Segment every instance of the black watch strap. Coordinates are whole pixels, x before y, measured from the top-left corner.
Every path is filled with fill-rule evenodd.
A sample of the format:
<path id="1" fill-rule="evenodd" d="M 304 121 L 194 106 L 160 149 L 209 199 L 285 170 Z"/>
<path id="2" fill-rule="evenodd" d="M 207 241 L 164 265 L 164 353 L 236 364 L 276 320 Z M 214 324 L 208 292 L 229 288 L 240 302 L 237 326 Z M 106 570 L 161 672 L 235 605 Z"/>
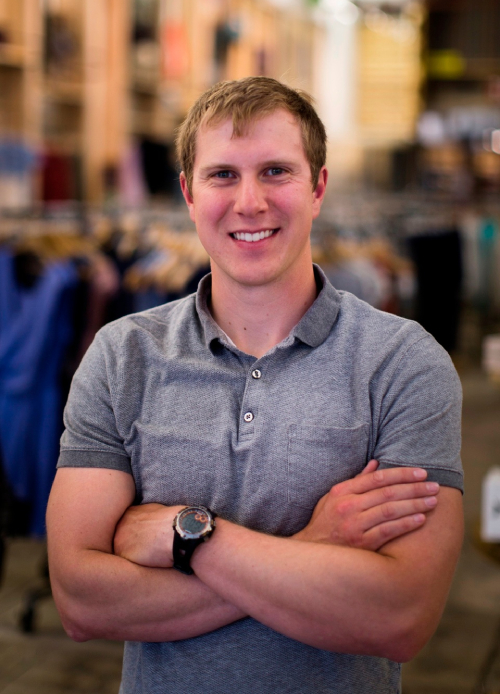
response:
<path id="1" fill-rule="evenodd" d="M 174 533 L 173 550 L 173 567 L 185 575 L 193 575 L 194 572 L 190 565 L 190 562 L 195 549 L 203 542 L 203 538 L 191 539 L 183 539 L 176 533 Z"/>

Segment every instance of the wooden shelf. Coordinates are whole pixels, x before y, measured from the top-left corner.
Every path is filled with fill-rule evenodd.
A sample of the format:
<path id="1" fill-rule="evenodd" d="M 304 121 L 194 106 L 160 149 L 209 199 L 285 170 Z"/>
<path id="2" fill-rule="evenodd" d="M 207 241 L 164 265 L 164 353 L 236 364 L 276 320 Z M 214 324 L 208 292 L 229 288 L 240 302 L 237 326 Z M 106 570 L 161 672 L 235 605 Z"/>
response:
<path id="1" fill-rule="evenodd" d="M 14 131 L 41 150 L 46 145 L 79 156 L 82 163 L 84 200 L 98 204 L 106 195 L 105 171 L 119 167 L 128 144 L 134 136 L 145 136 L 171 143 L 176 127 L 196 98 L 217 79 L 233 79 L 261 72 L 278 78 L 285 74 L 304 89 L 313 92 L 314 42 L 318 37 L 315 26 L 306 10 L 280 11 L 267 0 L 231 0 L 221 3 L 192 0 L 158 0 L 152 4 L 155 14 L 150 46 L 131 44 L 134 0 L 0 0 L 0 29 L 8 42 L 0 44 L 0 127 L 5 133 Z M 236 27 L 237 39 L 230 43 L 225 58 L 215 65 L 214 44 L 216 33 L 225 24 Z"/>
<path id="2" fill-rule="evenodd" d="M 0 65 L 9 67 L 24 68 L 26 63 L 24 46 L 20 45 L 5 43 L 0 43 Z"/>
<path id="3" fill-rule="evenodd" d="M 159 82 L 158 78 L 137 74 L 132 76 L 131 87 L 132 91 L 142 95 L 158 96 L 160 91 L 159 88 Z"/>
<path id="4" fill-rule="evenodd" d="M 72 81 L 67 78 L 63 79 L 53 78 L 46 78 L 44 86 L 44 90 L 45 96 L 49 99 L 57 102 L 75 105 L 82 105 L 84 97 L 84 86 L 81 80 Z"/>

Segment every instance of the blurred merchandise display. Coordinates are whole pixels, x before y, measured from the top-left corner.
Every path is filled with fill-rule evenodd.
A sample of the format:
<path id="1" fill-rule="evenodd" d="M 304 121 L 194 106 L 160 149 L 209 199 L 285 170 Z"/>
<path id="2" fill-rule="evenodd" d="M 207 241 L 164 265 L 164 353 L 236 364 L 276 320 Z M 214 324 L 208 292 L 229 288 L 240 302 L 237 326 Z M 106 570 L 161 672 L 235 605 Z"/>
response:
<path id="1" fill-rule="evenodd" d="M 201 277 L 209 271 L 209 261 L 183 205 L 146 204 L 136 211 L 122 207 L 86 207 L 86 206 L 53 207 L 39 216 L 4 215 L 0 220 L 0 384 L 0 456 L 9 486 L 10 504 L 23 517 L 15 522 L 29 533 L 44 534 L 42 509 L 54 474 L 63 405 L 72 375 L 97 330 L 108 321 L 179 298 L 194 291 Z M 457 347 L 463 308 L 468 307 L 484 318 L 482 329 L 486 330 L 500 318 L 500 206 L 484 209 L 458 207 L 446 199 L 419 195 L 366 193 L 330 200 L 313 228 L 313 256 L 338 289 L 350 291 L 380 309 L 419 320 L 452 354 Z M 487 364 L 497 363 L 491 349 Z"/>
<path id="2" fill-rule="evenodd" d="M 461 239 L 458 229 L 453 227 L 430 227 L 423 232 L 408 238 L 410 253 L 416 267 L 418 291 L 415 318 L 449 352 L 454 352 L 457 346 L 462 296 L 462 254 Z"/>
<path id="3" fill-rule="evenodd" d="M 481 529 L 481 539 L 483 542 L 496 543 L 500 543 L 500 467 L 497 466 L 490 469 L 483 481 L 482 490 Z"/>
<path id="4" fill-rule="evenodd" d="M 415 126 L 421 107 L 420 87 L 424 76 L 421 63 L 422 43 L 422 25 L 425 17 L 423 7 L 420 3 L 408 2 L 387 12 L 387 5 L 383 5 L 383 9 L 374 5 L 365 12 L 359 29 L 359 83 L 357 92 L 360 134 L 367 146 L 384 143 L 410 142 L 414 139 Z"/>
<path id="5" fill-rule="evenodd" d="M 482 106 L 474 105 L 449 108 L 446 112 L 427 111 L 422 114 L 418 123 L 417 134 L 422 147 L 419 163 L 421 183 L 424 189 L 446 193 L 458 200 L 467 200 L 479 196 L 489 196 L 500 192 L 500 109 L 495 106 Z"/>
<path id="6" fill-rule="evenodd" d="M 414 267 L 410 260 L 399 253 L 395 247 L 385 238 L 376 237 L 369 239 L 347 239 L 335 235 L 324 239 L 314 247 L 314 260 L 320 264 L 328 278 L 337 289 L 348 291 L 378 309 L 405 316 L 410 305 L 414 302 L 416 289 Z"/>
<path id="7" fill-rule="evenodd" d="M 465 201 L 500 193 L 500 44 L 495 38 L 500 30 L 500 16 L 492 0 L 428 0 L 379 0 L 157 0 L 1 0 L 0 5 L 0 137 L 14 139 L 43 154 L 41 177 L 35 177 L 29 193 L 6 189 L 4 207 L 18 207 L 16 200 L 29 194 L 32 202 L 73 199 L 93 203 L 119 199 L 125 205 L 139 204 L 143 197 L 167 198 L 178 195 L 173 148 L 176 129 L 197 96 L 218 79 L 236 79 L 251 74 L 263 74 L 283 79 L 314 94 L 329 134 L 329 164 L 334 184 L 349 190 L 361 185 L 395 191 L 423 190 Z"/>
<path id="8" fill-rule="evenodd" d="M 0 46 L 0 136 L 16 138 L 39 152 L 46 152 L 47 156 L 43 163 L 44 172 L 32 188 L 30 202 L 61 196 L 64 201 L 68 196 L 90 200 L 102 199 L 105 185 L 104 173 L 108 165 L 118 158 L 125 140 L 125 104 L 126 42 L 127 26 L 127 4 L 117 0 L 44 0 L 1 0 L 0 5 L 0 23 L 5 41 Z M 79 170 L 67 184 L 53 183 L 65 166 L 74 168 L 77 159 Z M 61 164 L 66 157 L 68 164 Z"/>
<path id="9" fill-rule="evenodd" d="M 22 140 L 46 153 L 43 173 L 32 194 L 32 201 L 73 199 L 96 203 L 123 195 L 119 168 L 132 160 L 126 153 L 143 142 L 172 151 L 176 128 L 197 96 L 218 79 L 236 79 L 253 73 L 280 78 L 314 95 L 328 128 L 333 129 L 332 148 L 343 150 L 337 159 L 340 169 L 352 166 L 356 149 L 399 147 L 412 141 L 420 104 L 422 29 L 425 16 L 424 5 L 421 1 L 384 3 L 343 0 L 203 0 L 47 0 L 2 0 L 0 7 L 0 134 L 19 134 Z M 149 195 L 172 195 L 172 186 L 155 182 L 151 188 L 151 169 L 148 164 L 143 172 Z M 63 185 L 60 174 L 66 167 L 69 181 Z"/>
<path id="10" fill-rule="evenodd" d="M 329 276 L 343 287 L 380 308 L 380 287 L 389 288 L 389 304 L 382 304 L 384 308 L 417 320 L 452 354 L 461 347 L 464 311 L 473 318 L 474 334 L 468 337 L 472 352 L 478 353 L 483 336 L 500 324 L 500 205 L 496 203 L 466 205 L 441 194 L 420 192 L 391 194 L 378 191 L 364 192 L 357 194 L 344 194 L 329 201 L 313 228 L 314 247 L 327 248 Z M 390 281 L 378 282 L 378 293 L 373 279 L 373 264 L 379 273 L 382 267 Z M 367 261 L 372 263 L 370 270 L 362 271 Z M 378 263 L 372 262 L 378 253 Z"/>
<path id="11" fill-rule="evenodd" d="M 59 384 L 60 362 L 68 346 L 71 336 L 70 299 L 76 283 L 76 270 L 67 263 L 55 262 L 42 268 L 31 252 L 19 250 L 16 254 L 3 247 L 0 251 L 0 301 L 2 309 L 0 333 L 0 455 L 5 474 L 14 497 L 31 507 L 30 533 L 43 537 L 45 530 L 45 510 L 58 453 L 62 410 L 64 402 Z"/>
<path id="12" fill-rule="evenodd" d="M 177 299 L 195 290 L 199 280 L 209 270 L 208 258 L 193 230 L 184 230 L 185 215 L 163 209 L 159 222 L 150 210 L 142 217 L 126 214 L 93 213 L 85 224 L 80 215 L 56 214 L 51 218 L 0 218 L 0 470 L 5 477 L 10 531 L 43 537 L 45 533 L 45 509 L 57 462 L 62 425 L 62 413 L 72 377 L 85 351 L 102 325 L 123 315 Z"/>
<path id="13" fill-rule="evenodd" d="M 71 25 L 71 17 L 70 17 L 50 11 L 50 5 L 45 17 L 45 68 L 50 73 L 65 73 L 70 77 L 74 76 L 82 68 L 78 64 L 78 60 L 80 52 L 79 39 L 76 28 Z"/>
<path id="14" fill-rule="evenodd" d="M 5 139 L 0 138 L 0 209 L 21 210 L 26 210 L 31 207 L 33 198 L 34 176 L 37 165 L 37 156 L 35 151 L 28 146 L 24 142 L 9 138 Z"/>
<path id="15" fill-rule="evenodd" d="M 500 335 L 489 335 L 484 338 L 483 345 L 483 356 L 482 363 L 484 369 L 491 379 L 493 381 L 498 385 L 500 385 Z"/>

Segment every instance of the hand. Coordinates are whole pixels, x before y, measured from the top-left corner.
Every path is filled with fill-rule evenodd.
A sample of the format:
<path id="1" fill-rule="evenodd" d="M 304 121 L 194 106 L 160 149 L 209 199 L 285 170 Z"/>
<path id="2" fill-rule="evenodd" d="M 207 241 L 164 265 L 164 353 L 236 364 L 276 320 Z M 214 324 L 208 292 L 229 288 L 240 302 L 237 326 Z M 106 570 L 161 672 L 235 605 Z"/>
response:
<path id="1" fill-rule="evenodd" d="M 152 567 L 170 568 L 173 564 L 172 552 L 173 542 L 173 521 L 177 513 L 184 506 L 175 506 L 169 507 L 155 503 L 134 506 L 129 507 L 120 520 L 116 528 L 114 538 L 114 553 L 128 560 L 143 566 Z"/>
<path id="2" fill-rule="evenodd" d="M 427 475 L 426 471 L 420 468 L 394 468 L 377 470 L 378 462 L 372 459 L 360 474 L 353 478 L 336 485 L 318 501 L 308 525 L 301 531 L 295 535 L 293 539 L 354 547 L 376 551 L 389 541 L 408 533 L 423 525 L 427 514 L 436 507 L 439 488 L 437 483 L 424 481 Z"/>

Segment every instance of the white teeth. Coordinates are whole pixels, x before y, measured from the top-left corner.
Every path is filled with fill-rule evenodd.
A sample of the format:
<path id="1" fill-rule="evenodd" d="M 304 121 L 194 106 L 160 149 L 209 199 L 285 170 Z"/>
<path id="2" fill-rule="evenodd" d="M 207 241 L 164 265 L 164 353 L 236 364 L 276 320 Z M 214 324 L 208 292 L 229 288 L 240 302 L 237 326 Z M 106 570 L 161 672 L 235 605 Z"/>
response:
<path id="1" fill-rule="evenodd" d="M 231 235 L 237 240 L 249 242 L 255 242 L 267 238 L 273 234 L 275 230 L 269 229 L 271 230 L 267 230 L 253 233 L 245 232 L 238 233 L 237 231 Z"/>

